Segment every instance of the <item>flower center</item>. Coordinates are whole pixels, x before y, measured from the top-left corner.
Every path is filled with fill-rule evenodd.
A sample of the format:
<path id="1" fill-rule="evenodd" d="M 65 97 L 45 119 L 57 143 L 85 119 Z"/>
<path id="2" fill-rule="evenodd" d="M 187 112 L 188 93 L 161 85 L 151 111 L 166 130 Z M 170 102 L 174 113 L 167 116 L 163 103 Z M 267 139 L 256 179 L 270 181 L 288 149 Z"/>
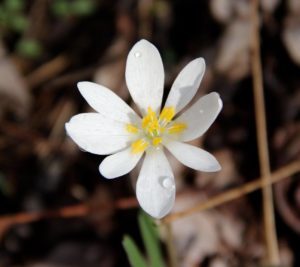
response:
<path id="1" fill-rule="evenodd" d="M 162 143 L 164 134 L 179 134 L 183 132 L 187 127 L 185 123 L 177 122 L 172 122 L 172 120 L 175 115 L 175 107 L 165 107 L 160 114 L 158 118 L 150 106 L 148 109 L 148 113 L 143 117 L 140 129 L 138 126 L 131 124 L 126 124 L 126 130 L 133 134 L 139 134 L 140 138 L 135 141 L 131 144 L 132 153 L 134 154 L 143 152 L 150 146 L 158 147 Z"/>

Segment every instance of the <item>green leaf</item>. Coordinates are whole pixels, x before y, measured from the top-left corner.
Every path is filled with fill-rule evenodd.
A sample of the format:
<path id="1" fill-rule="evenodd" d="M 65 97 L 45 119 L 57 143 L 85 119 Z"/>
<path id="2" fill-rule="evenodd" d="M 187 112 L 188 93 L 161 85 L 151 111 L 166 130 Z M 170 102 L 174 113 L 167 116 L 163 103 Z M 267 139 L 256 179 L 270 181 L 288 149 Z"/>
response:
<path id="1" fill-rule="evenodd" d="M 16 48 L 18 52 L 19 53 L 23 56 L 30 58 L 36 58 L 41 55 L 42 51 L 42 47 L 40 43 L 36 40 L 32 39 L 24 39 L 19 41 Z"/>
<path id="2" fill-rule="evenodd" d="M 139 226 L 142 236 L 143 240 L 146 250 L 148 256 L 151 264 L 151 267 L 164 267 L 164 263 L 160 248 L 160 243 L 158 231 L 151 218 L 143 212 L 141 212 L 138 217 Z"/>
<path id="3" fill-rule="evenodd" d="M 6 26 L 8 18 L 8 16 L 6 12 L 5 11 L 1 5 L 0 7 L 0 23 L 1 25 L 5 25 Z"/>
<path id="4" fill-rule="evenodd" d="M 24 1 L 22 0 L 6 0 L 4 4 L 7 10 L 10 11 L 17 12 L 15 11 L 20 11 L 24 9 Z"/>
<path id="5" fill-rule="evenodd" d="M 55 1 L 52 5 L 52 10 L 54 14 L 58 16 L 65 17 L 71 15 L 71 5 L 68 1 L 62 0 L 58 0 L 60 1 Z"/>
<path id="6" fill-rule="evenodd" d="M 27 17 L 23 16 L 21 13 L 10 18 L 9 23 L 9 27 L 15 31 L 20 32 L 20 33 L 27 29 L 29 25 L 29 21 L 28 21 Z"/>
<path id="7" fill-rule="evenodd" d="M 133 240 L 130 236 L 125 235 L 122 243 L 127 255 L 129 261 L 132 267 L 147 267 L 147 264 L 140 251 L 137 246 Z"/>
<path id="8" fill-rule="evenodd" d="M 89 15 L 93 13 L 95 9 L 95 5 L 93 1 L 89 0 L 77 0 L 72 3 L 72 13 L 76 15 L 83 16 Z"/>

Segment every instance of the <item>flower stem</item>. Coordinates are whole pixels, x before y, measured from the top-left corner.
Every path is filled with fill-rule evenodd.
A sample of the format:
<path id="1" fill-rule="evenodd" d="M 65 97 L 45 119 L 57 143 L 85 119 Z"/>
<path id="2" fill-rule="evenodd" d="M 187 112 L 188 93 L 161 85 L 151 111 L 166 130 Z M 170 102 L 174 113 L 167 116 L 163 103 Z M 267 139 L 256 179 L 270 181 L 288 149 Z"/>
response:
<path id="1" fill-rule="evenodd" d="M 252 63 L 253 87 L 255 107 L 256 126 L 257 134 L 258 149 L 260 169 L 263 183 L 265 184 L 262 191 L 263 195 L 263 214 L 265 238 L 267 251 L 267 264 L 277 266 L 280 264 L 275 222 L 274 214 L 273 197 L 272 188 L 270 183 L 271 177 L 269 158 L 267 134 L 266 120 L 264 99 L 262 71 L 260 51 L 259 17 L 259 0 L 252 0 L 252 20 L 253 24 L 252 33 Z"/>

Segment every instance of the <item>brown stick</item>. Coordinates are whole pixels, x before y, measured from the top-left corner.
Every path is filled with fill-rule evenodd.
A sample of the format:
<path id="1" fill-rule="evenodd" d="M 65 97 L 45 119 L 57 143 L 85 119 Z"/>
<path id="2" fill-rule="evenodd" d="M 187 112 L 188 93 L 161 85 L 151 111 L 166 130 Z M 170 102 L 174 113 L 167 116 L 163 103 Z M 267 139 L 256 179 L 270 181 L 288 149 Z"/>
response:
<path id="1" fill-rule="evenodd" d="M 259 178 L 251 182 L 246 183 L 246 184 L 234 189 L 227 191 L 209 199 L 198 204 L 190 208 L 183 211 L 174 213 L 166 217 L 162 221 L 165 223 L 169 223 L 176 220 L 183 218 L 197 212 L 199 212 L 210 209 L 216 207 L 245 195 L 268 185 L 279 181 L 300 171 L 300 161 L 294 161 L 286 166 L 281 168 L 274 172 L 271 176 L 271 180 L 268 180 L 268 183 L 266 185 L 262 178 Z"/>
<path id="2" fill-rule="evenodd" d="M 70 60 L 64 55 L 59 55 L 50 61 L 44 64 L 35 70 L 29 75 L 26 77 L 27 83 L 31 88 L 36 87 L 45 82 L 49 80 L 65 70 L 70 64 Z"/>
<path id="3" fill-rule="evenodd" d="M 22 212 L 17 214 L 0 216 L 0 236 L 10 227 L 17 224 L 23 224 L 44 219 L 53 218 L 60 217 L 58 218 L 63 218 L 82 217 L 88 215 L 90 211 L 89 205 L 90 204 L 86 203 L 65 207 L 55 210 L 49 210 L 38 212 Z M 137 206 L 137 200 L 133 197 L 128 197 L 130 198 L 125 198 L 117 200 L 114 204 L 114 207 L 118 209 L 126 209 L 133 208 Z"/>
<path id="4" fill-rule="evenodd" d="M 276 232 L 275 220 L 274 216 L 273 195 L 272 189 L 270 181 L 271 177 L 268 146 L 266 120 L 264 99 L 262 71 L 260 51 L 259 16 L 259 0 L 252 0 L 252 18 L 253 22 L 252 35 L 252 63 L 253 87 L 255 107 L 256 128 L 259 159 L 260 171 L 261 171 L 262 181 L 266 186 L 263 187 L 263 214 L 265 238 L 267 254 L 266 256 L 267 264 L 276 266 L 280 264 L 278 244 Z"/>
<path id="5" fill-rule="evenodd" d="M 200 203 L 184 211 L 171 214 L 163 219 L 161 223 L 169 223 L 176 220 L 190 215 L 194 213 L 213 208 L 245 195 L 259 189 L 265 185 L 261 178 L 260 178 L 234 189 L 227 191 Z M 30 223 L 31 222 L 43 219 L 58 217 L 66 218 L 86 216 L 89 212 L 89 208 L 87 204 L 73 205 L 75 206 L 64 207 L 57 210 L 51 211 L 34 212 L 30 213 L 23 212 L 17 214 L 0 216 L 0 233 L 6 228 L 16 224 Z M 274 183 L 279 181 L 300 171 L 300 161 L 295 161 L 279 169 L 272 174 L 270 183 Z M 138 205 L 137 200 L 133 197 L 121 199 L 116 201 L 115 206 L 118 209 L 125 209 L 134 208 Z"/>

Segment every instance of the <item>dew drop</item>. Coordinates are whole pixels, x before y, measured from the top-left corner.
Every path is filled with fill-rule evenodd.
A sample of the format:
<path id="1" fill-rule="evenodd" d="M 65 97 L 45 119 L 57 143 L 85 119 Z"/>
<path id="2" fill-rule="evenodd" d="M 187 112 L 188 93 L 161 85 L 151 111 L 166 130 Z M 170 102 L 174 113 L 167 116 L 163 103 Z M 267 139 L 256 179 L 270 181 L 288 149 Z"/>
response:
<path id="1" fill-rule="evenodd" d="M 162 185 L 165 189 L 172 190 L 174 189 L 175 185 L 174 186 L 174 181 L 170 178 L 168 177 L 166 177 L 162 179 Z"/>
<path id="2" fill-rule="evenodd" d="M 199 112 L 202 114 L 205 112 L 201 109 Z"/>
<path id="3" fill-rule="evenodd" d="M 136 58 L 140 58 L 142 56 L 140 52 L 138 51 L 134 53 L 134 54 Z"/>

